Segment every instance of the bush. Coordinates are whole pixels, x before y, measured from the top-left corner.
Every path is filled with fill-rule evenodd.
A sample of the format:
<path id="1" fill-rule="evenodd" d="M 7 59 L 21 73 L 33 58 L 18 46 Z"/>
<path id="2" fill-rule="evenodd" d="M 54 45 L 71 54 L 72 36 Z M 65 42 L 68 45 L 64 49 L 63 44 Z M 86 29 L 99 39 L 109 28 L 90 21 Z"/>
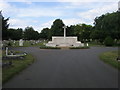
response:
<path id="1" fill-rule="evenodd" d="M 40 49 L 62 49 L 59 47 L 51 47 L 45 46 L 41 46 Z"/>
<path id="2" fill-rule="evenodd" d="M 83 47 L 70 47 L 70 49 L 89 49 L 91 47 L 85 46 Z"/>
<path id="3" fill-rule="evenodd" d="M 105 46 L 113 46 L 114 44 L 114 40 L 109 36 L 105 38 L 104 42 Z"/>

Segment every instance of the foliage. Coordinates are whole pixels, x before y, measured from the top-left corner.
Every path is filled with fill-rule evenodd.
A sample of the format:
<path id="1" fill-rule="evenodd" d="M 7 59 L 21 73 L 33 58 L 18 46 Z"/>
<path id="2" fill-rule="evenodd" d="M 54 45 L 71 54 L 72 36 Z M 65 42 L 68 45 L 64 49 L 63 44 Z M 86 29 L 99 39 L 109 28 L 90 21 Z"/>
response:
<path id="1" fill-rule="evenodd" d="M 106 63 L 111 65 L 112 66 L 120 70 L 120 62 L 116 60 L 118 56 L 118 52 L 117 51 L 113 51 L 111 52 L 105 52 L 100 54 L 100 59 Z"/>
<path id="2" fill-rule="evenodd" d="M 36 31 L 31 27 L 26 27 L 24 33 L 24 39 L 27 40 L 35 40 L 39 39 L 39 33 Z"/>
<path id="3" fill-rule="evenodd" d="M 41 46 L 40 49 L 62 49 L 59 47 L 51 47 L 45 46 Z"/>
<path id="4" fill-rule="evenodd" d="M 70 47 L 70 49 L 89 49 L 91 47 L 85 46 L 83 47 Z"/>
<path id="5" fill-rule="evenodd" d="M 92 31 L 93 27 L 90 25 L 82 24 L 79 24 L 75 25 L 67 26 L 66 31 L 67 32 L 66 35 L 69 36 L 77 36 L 79 40 L 81 40 L 90 39 L 90 35 Z M 62 21 L 63 20 L 57 19 L 53 22 L 53 24 L 49 30 L 49 28 L 45 28 L 41 31 L 40 36 L 41 38 L 48 39 L 50 40 L 52 36 L 63 36 L 63 32 L 64 32 L 63 28 L 64 24 Z"/>
<path id="6" fill-rule="evenodd" d="M 51 30 L 48 28 L 43 28 L 43 29 L 40 34 L 40 38 L 47 39 L 49 39 L 50 40 L 52 36 L 51 34 Z"/>
<path id="7" fill-rule="evenodd" d="M 107 13 L 103 15 L 99 16 L 101 17 L 96 17 L 94 21 L 95 28 L 94 26 L 95 30 L 92 32 L 91 36 L 93 39 L 97 39 L 102 42 L 103 42 L 106 37 L 104 36 L 110 36 L 114 39 L 115 39 L 119 40 L 120 38 L 120 34 L 119 36 L 120 32 L 119 33 L 120 29 L 120 26 L 119 28 L 120 22 L 120 17 L 119 19 L 120 15 L 120 12 L 115 12 L 111 13 Z"/>
<path id="8" fill-rule="evenodd" d="M 64 24 L 62 20 L 60 19 L 56 19 L 53 23 L 53 25 L 51 27 L 51 35 L 54 36 L 63 36 L 63 31 L 64 33 L 63 28 Z"/>
<path id="9" fill-rule="evenodd" d="M 18 40 L 22 38 L 23 38 L 23 32 L 22 28 L 14 29 L 10 28 L 9 30 L 8 28 L 8 33 L 9 33 L 8 37 L 13 40 Z"/>
<path id="10" fill-rule="evenodd" d="M 1 26 L 1 24 L 0 24 L 0 27 L 2 27 L 2 38 L 4 40 L 4 39 L 9 39 L 9 37 L 8 37 L 8 27 L 9 27 L 8 20 L 9 20 L 9 18 L 7 18 L 6 19 L 2 15 L 1 11 L 0 11 L 0 23 L 2 22 L 2 26 Z M 1 29 L 1 28 L 0 29 Z"/>
<path id="11" fill-rule="evenodd" d="M 113 46 L 114 42 L 112 38 L 109 36 L 105 38 L 104 43 L 106 46 Z"/>

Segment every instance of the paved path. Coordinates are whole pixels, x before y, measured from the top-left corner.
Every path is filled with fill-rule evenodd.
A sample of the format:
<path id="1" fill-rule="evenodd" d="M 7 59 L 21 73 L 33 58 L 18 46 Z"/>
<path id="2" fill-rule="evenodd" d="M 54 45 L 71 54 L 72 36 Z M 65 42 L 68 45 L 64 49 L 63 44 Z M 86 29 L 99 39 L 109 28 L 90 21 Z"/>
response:
<path id="1" fill-rule="evenodd" d="M 4 85 L 3 86 L 3 87 L 8 88 L 117 88 L 118 86 L 118 71 L 112 67 L 100 61 L 98 57 L 99 53 L 107 51 L 117 50 L 117 48 L 101 47 L 93 47 L 90 49 L 70 50 L 41 50 L 37 47 L 26 47 L 22 48 L 16 48 L 16 50 L 26 51 L 32 54 L 36 57 L 36 62 L 22 72 L 18 75 L 17 75 Z"/>

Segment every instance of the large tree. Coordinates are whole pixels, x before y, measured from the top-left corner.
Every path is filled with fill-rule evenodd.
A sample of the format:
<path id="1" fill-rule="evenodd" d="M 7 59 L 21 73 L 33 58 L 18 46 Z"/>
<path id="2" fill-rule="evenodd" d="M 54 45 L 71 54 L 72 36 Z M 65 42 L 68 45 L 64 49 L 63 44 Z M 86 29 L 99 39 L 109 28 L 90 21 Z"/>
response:
<path id="1" fill-rule="evenodd" d="M 8 20 L 9 20 L 9 18 L 7 18 L 6 19 L 2 16 L 2 11 L 0 11 L 0 23 L 2 23 L 2 24 L 0 24 L 0 27 L 2 27 L 1 29 L 2 29 L 2 38 L 4 41 L 5 39 L 9 39 L 9 37 L 8 37 L 8 27 L 9 27 Z M 1 25 L 3 25 L 1 26 Z"/>
<path id="2" fill-rule="evenodd" d="M 24 39 L 27 40 L 35 40 L 39 39 L 39 33 L 32 28 L 34 27 L 26 27 L 24 33 Z"/>
<path id="3" fill-rule="evenodd" d="M 45 39 L 49 39 L 50 40 L 52 36 L 51 31 L 49 28 L 43 28 L 43 29 L 40 34 L 40 38 Z"/>
<path id="4" fill-rule="evenodd" d="M 120 34 L 119 36 L 120 32 L 120 26 L 119 28 L 120 22 L 120 17 L 119 19 L 120 15 L 120 12 L 115 12 L 111 13 L 107 13 L 103 15 L 99 16 L 101 17 L 96 17 L 94 21 L 95 29 L 95 30 L 99 30 L 97 31 L 102 33 L 99 34 L 104 34 L 106 36 L 110 36 L 114 39 L 120 39 Z M 106 39 L 105 38 L 103 35 L 104 38 L 100 38 L 102 39 Z"/>
<path id="5" fill-rule="evenodd" d="M 62 20 L 60 19 L 56 19 L 53 23 L 53 25 L 51 27 L 51 32 L 52 36 L 63 36 L 63 31 L 64 33 L 63 28 L 64 24 Z"/>
<path id="6" fill-rule="evenodd" d="M 70 30 L 67 30 L 73 34 L 70 35 L 74 36 L 77 36 L 79 40 L 81 40 L 90 39 L 90 35 L 92 31 L 93 27 L 91 25 L 83 24 L 79 24 L 75 25 L 74 26 L 72 25 L 70 26 Z"/>
<path id="7" fill-rule="evenodd" d="M 13 40 L 18 40 L 22 38 L 23 38 L 23 32 L 22 28 L 14 29 L 10 28 L 9 30 L 8 28 L 8 37 Z"/>

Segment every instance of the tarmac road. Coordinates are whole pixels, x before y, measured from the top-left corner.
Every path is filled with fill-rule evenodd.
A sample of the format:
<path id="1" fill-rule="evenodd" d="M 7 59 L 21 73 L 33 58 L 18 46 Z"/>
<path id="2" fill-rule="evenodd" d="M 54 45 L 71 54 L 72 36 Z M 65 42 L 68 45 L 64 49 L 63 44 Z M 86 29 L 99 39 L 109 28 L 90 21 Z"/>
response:
<path id="1" fill-rule="evenodd" d="M 21 47 L 17 48 L 13 48 L 16 50 L 25 51 L 34 55 L 36 59 L 36 62 L 34 63 L 29 67 L 20 73 L 3 85 L 3 88 L 118 88 L 118 70 L 117 70 L 109 65 L 106 64 L 100 60 L 99 59 L 98 55 L 103 52 L 117 50 L 117 48 L 109 47 L 91 47 L 91 49 L 63 50 L 53 50 L 41 49 L 41 50 L 37 47 Z"/>

